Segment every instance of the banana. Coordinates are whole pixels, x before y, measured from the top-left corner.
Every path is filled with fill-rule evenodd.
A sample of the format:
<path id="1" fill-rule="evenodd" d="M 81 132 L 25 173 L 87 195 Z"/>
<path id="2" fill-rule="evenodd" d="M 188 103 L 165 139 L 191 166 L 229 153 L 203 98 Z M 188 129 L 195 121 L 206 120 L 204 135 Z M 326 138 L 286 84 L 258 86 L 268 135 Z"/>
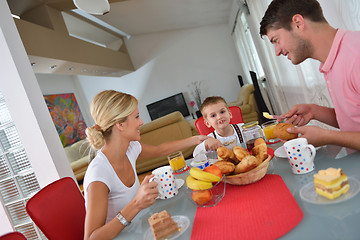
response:
<path id="1" fill-rule="evenodd" d="M 198 180 L 194 178 L 190 175 L 186 178 L 186 183 L 188 187 L 189 188 L 195 190 L 204 190 L 212 188 L 212 186 L 213 186 L 211 182 L 207 182 L 199 180 Z"/>
<path id="2" fill-rule="evenodd" d="M 209 182 L 216 182 L 220 181 L 220 177 L 208 172 L 206 172 L 202 170 L 201 169 L 196 167 L 192 167 L 190 170 L 190 175 L 194 178 L 198 180 Z"/>

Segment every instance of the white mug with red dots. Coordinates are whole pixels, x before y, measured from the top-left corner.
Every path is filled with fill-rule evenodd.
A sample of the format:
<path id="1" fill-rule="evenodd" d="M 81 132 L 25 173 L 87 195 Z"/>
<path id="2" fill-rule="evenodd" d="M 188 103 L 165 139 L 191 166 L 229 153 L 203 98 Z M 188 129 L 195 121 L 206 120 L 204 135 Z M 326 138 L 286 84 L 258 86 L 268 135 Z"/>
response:
<path id="1" fill-rule="evenodd" d="M 295 138 L 297 139 L 290 140 L 284 143 L 284 147 L 288 158 L 291 169 L 294 174 L 305 174 L 310 172 L 314 170 L 314 159 L 316 154 L 316 150 L 314 146 L 308 143 L 306 138 Z"/>
<path id="2" fill-rule="evenodd" d="M 154 177 L 149 180 L 151 181 L 155 181 L 158 183 L 157 187 L 159 194 L 159 198 L 162 199 L 167 199 L 171 198 L 177 194 L 178 192 L 178 188 L 174 177 L 173 172 L 170 166 L 163 166 L 152 171 L 152 174 L 154 174 Z"/>

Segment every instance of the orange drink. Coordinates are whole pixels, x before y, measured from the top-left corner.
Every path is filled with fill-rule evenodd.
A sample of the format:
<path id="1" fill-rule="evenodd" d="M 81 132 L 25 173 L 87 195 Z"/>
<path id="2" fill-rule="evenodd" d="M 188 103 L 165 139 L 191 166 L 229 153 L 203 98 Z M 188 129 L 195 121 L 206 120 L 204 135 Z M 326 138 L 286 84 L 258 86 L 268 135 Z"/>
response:
<path id="1" fill-rule="evenodd" d="M 185 160 L 181 151 L 179 151 L 174 153 L 173 153 L 168 156 L 169 163 L 171 167 L 174 172 L 179 172 L 183 171 L 186 166 Z"/>
<path id="2" fill-rule="evenodd" d="M 268 141 L 272 139 L 275 139 L 276 138 L 273 133 L 273 130 L 277 123 L 278 123 L 277 120 L 273 120 L 266 122 L 262 124 L 263 131 L 266 139 Z"/>

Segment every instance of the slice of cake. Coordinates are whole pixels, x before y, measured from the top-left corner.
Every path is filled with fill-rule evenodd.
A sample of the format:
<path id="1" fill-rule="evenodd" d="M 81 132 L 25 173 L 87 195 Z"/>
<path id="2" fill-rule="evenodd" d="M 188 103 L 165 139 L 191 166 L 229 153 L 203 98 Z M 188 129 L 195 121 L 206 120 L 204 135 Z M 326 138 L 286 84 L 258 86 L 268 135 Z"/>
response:
<path id="1" fill-rule="evenodd" d="M 153 233 L 155 239 L 157 240 L 162 239 L 180 230 L 177 224 L 171 217 L 169 213 L 165 210 L 164 210 L 159 213 L 154 213 L 148 220 L 149 223 Z"/>
<path id="2" fill-rule="evenodd" d="M 341 168 L 335 169 L 337 168 L 329 168 L 325 170 L 321 170 L 316 174 L 314 174 L 314 183 L 316 192 L 320 195 L 325 197 L 329 199 L 334 199 L 345 193 L 349 190 L 349 184 L 347 176 L 343 173 Z"/>

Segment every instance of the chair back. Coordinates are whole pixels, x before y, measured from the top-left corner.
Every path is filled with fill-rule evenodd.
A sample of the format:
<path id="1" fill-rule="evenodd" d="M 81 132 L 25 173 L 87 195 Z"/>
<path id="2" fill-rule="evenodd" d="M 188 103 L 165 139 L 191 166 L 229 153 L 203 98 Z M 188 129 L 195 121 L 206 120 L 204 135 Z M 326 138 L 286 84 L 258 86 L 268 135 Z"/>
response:
<path id="1" fill-rule="evenodd" d="M 48 239 L 55 240 L 83 240 L 84 236 L 84 226 L 86 210 L 85 209 L 85 200 L 73 178 L 68 177 L 64 177 L 50 184 L 43 188 L 37 193 L 29 199 L 26 205 L 26 210 L 33 221 L 45 235 Z"/>
<path id="2" fill-rule="evenodd" d="M 0 236 L 0 240 L 27 240 L 25 236 L 22 233 L 18 232 L 11 232 Z"/>
<path id="3" fill-rule="evenodd" d="M 240 107 L 236 106 L 230 106 L 229 108 L 232 115 L 232 117 L 230 121 L 230 124 L 244 123 L 243 119 Z M 195 121 L 195 126 L 198 131 L 200 135 L 207 135 L 215 130 L 211 127 L 209 128 L 205 125 L 203 116 L 202 116 Z"/>

